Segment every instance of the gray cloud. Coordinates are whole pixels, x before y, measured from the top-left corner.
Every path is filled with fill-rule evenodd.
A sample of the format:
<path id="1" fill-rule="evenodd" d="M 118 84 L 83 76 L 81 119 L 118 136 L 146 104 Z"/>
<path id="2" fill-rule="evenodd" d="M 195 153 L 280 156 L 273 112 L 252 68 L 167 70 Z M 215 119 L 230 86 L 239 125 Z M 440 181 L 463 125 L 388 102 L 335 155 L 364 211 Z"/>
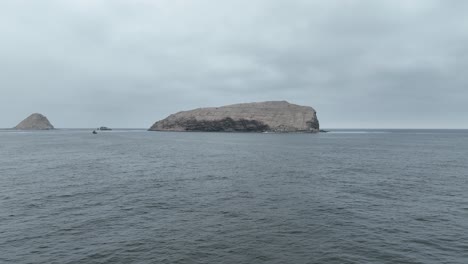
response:
<path id="1" fill-rule="evenodd" d="M 94 127 L 102 125 L 117 127 L 149 127 L 153 122 L 179 110 L 241 102 L 284 99 L 295 103 L 315 106 L 323 127 L 467 127 L 466 121 L 468 92 L 464 70 L 468 63 L 468 22 L 466 1 L 424 0 L 346 0 L 309 1 L 303 0 L 256 0 L 218 1 L 198 0 L 118 1 L 112 0 L 46 1 L 6 0 L 0 2 L 0 112 L 0 127 L 12 127 L 31 112 L 43 112 L 58 127 Z"/>

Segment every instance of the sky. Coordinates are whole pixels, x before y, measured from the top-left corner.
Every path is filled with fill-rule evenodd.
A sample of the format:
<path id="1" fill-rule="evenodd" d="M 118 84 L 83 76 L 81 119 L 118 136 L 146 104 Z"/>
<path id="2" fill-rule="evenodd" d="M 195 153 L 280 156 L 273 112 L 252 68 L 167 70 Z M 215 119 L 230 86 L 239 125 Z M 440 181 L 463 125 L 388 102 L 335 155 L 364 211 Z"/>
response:
<path id="1" fill-rule="evenodd" d="M 257 101 L 286 100 L 292 103 L 315 107 L 322 128 L 468 128 L 468 1 L 461 0 L 181 0 L 40 0 L 0 0 L 0 127 L 13 127 L 33 112 L 45 114 L 56 128 L 75 128 L 104 126 L 126 128 L 148 128 L 155 122 L 175 112 L 196 108 Z"/>

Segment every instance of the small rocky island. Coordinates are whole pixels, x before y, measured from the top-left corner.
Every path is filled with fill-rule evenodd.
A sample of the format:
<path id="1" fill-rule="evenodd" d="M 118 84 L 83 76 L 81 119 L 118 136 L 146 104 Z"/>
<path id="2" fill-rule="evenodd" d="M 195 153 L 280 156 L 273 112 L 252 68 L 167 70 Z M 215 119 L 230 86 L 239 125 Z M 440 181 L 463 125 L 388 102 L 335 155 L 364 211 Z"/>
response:
<path id="1" fill-rule="evenodd" d="M 17 125 L 14 129 L 23 130 L 49 130 L 54 129 L 54 127 L 44 115 L 37 113 L 33 113 L 35 114 L 32 114 Z"/>
<path id="2" fill-rule="evenodd" d="M 218 132 L 301 132 L 317 133 L 320 130 L 316 112 L 312 107 L 292 104 L 285 101 L 269 101 L 267 102 L 261 102 L 237 104 L 220 107 L 202 108 L 189 111 L 185 111 L 170 115 L 169 117 L 155 123 L 149 130 L 152 131 L 195 131 Z"/>

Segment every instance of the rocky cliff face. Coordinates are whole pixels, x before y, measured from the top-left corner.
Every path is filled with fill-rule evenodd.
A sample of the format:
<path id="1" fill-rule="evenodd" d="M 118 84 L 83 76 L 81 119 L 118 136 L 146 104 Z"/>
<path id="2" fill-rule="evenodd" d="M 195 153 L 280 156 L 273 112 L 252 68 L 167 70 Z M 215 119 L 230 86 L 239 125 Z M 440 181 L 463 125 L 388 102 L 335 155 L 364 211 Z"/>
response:
<path id="1" fill-rule="evenodd" d="M 38 113 L 34 113 L 18 124 L 15 128 L 15 129 L 24 130 L 47 130 L 54 129 L 54 127 L 44 115 Z"/>
<path id="2" fill-rule="evenodd" d="M 230 105 L 221 107 L 207 108 L 201 108 L 189 111 L 185 111 L 174 114 L 161 121 L 156 122 L 149 130 L 154 131 L 209 131 L 242 132 L 319 132 L 319 123 L 316 115 L 316 111 L 311 107 L 295 105 L 284 101 L 270 101 L 268 102 L 250 103 Z"/>

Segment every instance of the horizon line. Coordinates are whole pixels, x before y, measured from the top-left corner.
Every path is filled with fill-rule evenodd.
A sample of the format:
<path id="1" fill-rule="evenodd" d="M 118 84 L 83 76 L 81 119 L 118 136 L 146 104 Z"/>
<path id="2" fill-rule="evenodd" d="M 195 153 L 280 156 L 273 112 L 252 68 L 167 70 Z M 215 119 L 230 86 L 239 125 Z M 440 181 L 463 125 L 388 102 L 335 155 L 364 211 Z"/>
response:
<path id="1" fill-rule="evenodd" d="M 332 129 L 339 130 L 347 129 L 352 130 L 357 130 L 361 129 L 366 130 L 409 130 L 407 129 L 414 130 L 468 130 L 468 128 L 430 128 L 422 127 L 424 128 L 406 127 L 394 127 L 396 128 L 386 127 L 377 128 L 375 127 L 338 127 L 330 128 L 324 127 L 326 128 L 320 128 L 320 130 L 334 130 Z M 54 129 L 49 129 L 52 130 L 56 130 L 77 129 L 97 129 L 94 127 L 54 127 Z M 147 130 L 150 128 L 136 127 L 109 127 L 112 129 L 126 129 L 143 130 Z M 17 129 L 13 128 L 0 128 L 0 130 L 19 130 L 21 129 Z"/>

